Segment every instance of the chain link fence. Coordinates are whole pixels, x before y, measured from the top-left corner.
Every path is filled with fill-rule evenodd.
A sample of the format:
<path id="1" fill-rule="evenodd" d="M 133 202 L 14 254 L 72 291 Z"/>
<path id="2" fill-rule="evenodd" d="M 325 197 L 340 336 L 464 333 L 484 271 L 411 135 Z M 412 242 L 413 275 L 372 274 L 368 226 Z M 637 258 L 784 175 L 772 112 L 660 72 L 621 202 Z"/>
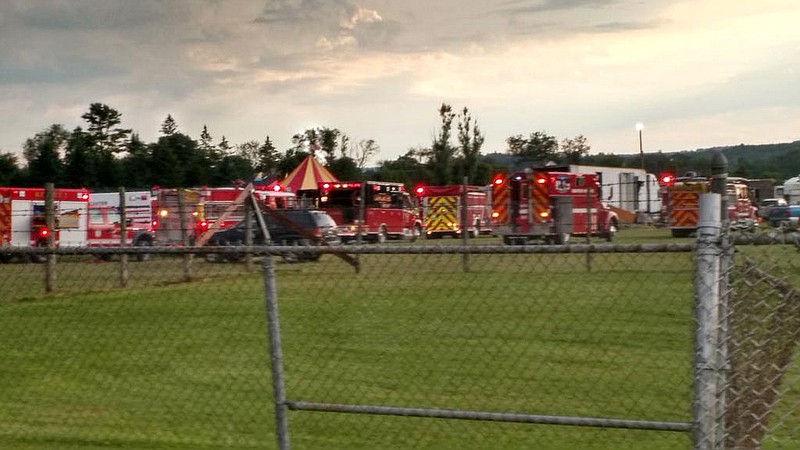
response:
<path id="1" fill-rule="evenodd" d="M 712 255 L 729 257 L 720 267 L 722 313 L 711 326 L 719 335 L 717 378 L 714 442 L 700 447 L 697 385 L 704 368 L 698 368 L 696 347 L 698 267 L 695 243 L 546 246 L 499 246 L 492 238 L 473 239 L 474 246 L 385 245 L 332 247 L 110 248 L 10 249 L 11 261 L 0 265 L 0 326 L 3 360 L 0 376 L 0 447 L 12 449 L 66 448 L 305 449 L 403 448 L 470 449 L 573 449 L 800 448 L 800 400 L 796 357 L 799 326 L 797 249 L 790 239 L 750 235 L 734 246 L 711 239 Z M 323 253 L 318 262 L 289 263 L 296 258 L 280 258 L 297 251 Z M 30 255 L 42 255 L 47 263 L 32 263 Z"/>

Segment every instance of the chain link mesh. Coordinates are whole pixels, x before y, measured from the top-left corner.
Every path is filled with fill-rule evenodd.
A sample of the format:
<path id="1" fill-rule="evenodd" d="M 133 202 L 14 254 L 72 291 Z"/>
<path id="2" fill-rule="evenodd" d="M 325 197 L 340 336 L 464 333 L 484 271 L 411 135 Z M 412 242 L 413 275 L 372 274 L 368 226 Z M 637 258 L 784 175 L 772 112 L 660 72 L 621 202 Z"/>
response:
<path id="1" fill-rule="evenodd" d="M 589 245 L 520 247 L 480 246 L 463 255 L 456 247 L 387 246 L 338 249 L 271 247 L 280 317 L 285 387 L 292 449 L 410 448 L 690 449 L 692 408 L 695 266 L 691 246 Z M 262 257 L 265 248 L 186 249 L 151 247 L 146 261 L 137 261 L 135 248 L 124 267 L 120 249 L 56 249 L 55 277 L 47 277 L 48 265 L 30 262 L 30 255 L 49 253 L 46 249 L 14 250 L 15 260 L 0 266 L 0 329 L 4 360 L 0 375 L 0 448 L 275 448 L 275 407 L 272 396 Z M 796 247 L 790 244 L 737 246 L 730 273 L 726 399 L 727 448 L 798 448 L 798 371 L 795 361 L 798 326 Z M 317 263 L 288 263 L 280 257 L 295 251 L 324 253 Z M 358 262 L 358 268 L 336 256 L 344 251 Z"/>

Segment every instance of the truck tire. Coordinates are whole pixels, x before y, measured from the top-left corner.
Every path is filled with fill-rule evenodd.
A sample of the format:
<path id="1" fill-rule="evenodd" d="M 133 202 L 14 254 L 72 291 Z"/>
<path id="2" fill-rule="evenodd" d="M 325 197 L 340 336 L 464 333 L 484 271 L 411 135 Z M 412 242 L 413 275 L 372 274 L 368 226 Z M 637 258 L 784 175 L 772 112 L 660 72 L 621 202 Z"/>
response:
<path id="1" fill-rule="evenodd" d="M 422 233 L 422 229 L 420 225 L 418 224 L 414 224 L 412 228 L 412 230 L 410 238 L 410 242 L 415 242 L 421 237 Z"/>
<path id="2" fill-rule="evenodd" d="M 134 242 L 134 247 L 152 247 L 153 243 L 151 239 L 143 237 L 138 239 Z M 151 253 L 137 253 L 135 256 L 137 261 L 141 262 L 149 260 L 153 257 Z"/>
<path id="3" fill-rule="evenodd" d="M 618 223 L 616 219 L 612 218 L 609 222 L 605 234 L 605 238 L 608 242 L 612 242 L 615 236 L 618 231 Z"/>
<path id="4" fill-rule="evenodd" d="M 385 244 L 388 238 L 387 233 L 385 226 L 381 226 L 378 233 L 376 237 L 376 243 L 379 244 Z"/>
<path id="5" fill-rule="evenodd" d="M 29 255 L 31 262 L 36 263 L 42 263 L 46 262 L 47 258 L 47 255 L 41 254 L 32 254 L 30 255 Z M 47 247 L 47 243 L 45 240 L 41 240 L 36 243 L 35 247 L 40 247 L 38 248 Z"/>

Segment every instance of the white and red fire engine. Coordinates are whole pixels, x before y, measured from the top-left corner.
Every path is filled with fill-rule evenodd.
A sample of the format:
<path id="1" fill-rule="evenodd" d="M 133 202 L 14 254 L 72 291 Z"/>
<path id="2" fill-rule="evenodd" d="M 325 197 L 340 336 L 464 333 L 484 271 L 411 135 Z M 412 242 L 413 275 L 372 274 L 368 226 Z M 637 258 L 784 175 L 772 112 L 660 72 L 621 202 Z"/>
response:
<path id="1" fill-rule="evenodd" d="M 492 199 L 493 203 L 492 220 L 494 226 L 493 235 L 501 236 L 505 244 L 524 244 L 530 241 L 540 240 L 553 244 L 566 244 L 571 236 L 599 236 L 612 240 L 618 229 L 619 220 L 616 214 L 605 206 L 600 199 L 596 174 L 548 171 L 536 169 L 528 171 L 495 176 L 492 183 Z"/>
<path id="2" fill-rule="evenodd" d="M 422 213 L 425 234 L 428 239 L 435 239 L 444 236 L 458 237 L 465 231 L 472 237 L 477 237 L 482 233 L 488 234 L 492 231 L 491 218 L 491 197 L 488 186 L 463 186 L 459 185 L 429 186 L 422 185 L 415 188 L 415 193 L 418 197 Z"/>
<path id="3" fill-rule="evenodd" d="M 0 188 L 0 263 L 10 259 L 8 254 L 2 255 L 1 247 L 46 247 L 48 239 L 52 237 L 54 245 L 62 247 L 117 247 L 121 245 L 121 222 L 119 212 L 114 206 L 89 206 L 90 193 L 84 189 L 54 189 L 53 196 L 55 214 L 53 230 L 47 227 L 45 205 L 45 188 Z M 151 228 L 126 227 L 126 240 L 130 245 L 143 246 L 152 245 L 153 239 Z M 44 255 L 35 255 L 31 258 L 36 262 L 44 260 Z M 147 255 L 140 254 L 138 259 L 145 259 Z"/>
<path id="4" fill-rule="evenodd" d="M 383 243 L 388 238 L 401 239 L 408 238 L 415 241 L 422 232 L 422 223 L 418 211 L 402 183 L 371 181 L 363 182 L 345 182 L 325 183 L 320 187 L 319 207 L 330 215 L 339 227 L 339 237 L 344 241 L 356 239 L 359 233 L 368 241 Z"/>

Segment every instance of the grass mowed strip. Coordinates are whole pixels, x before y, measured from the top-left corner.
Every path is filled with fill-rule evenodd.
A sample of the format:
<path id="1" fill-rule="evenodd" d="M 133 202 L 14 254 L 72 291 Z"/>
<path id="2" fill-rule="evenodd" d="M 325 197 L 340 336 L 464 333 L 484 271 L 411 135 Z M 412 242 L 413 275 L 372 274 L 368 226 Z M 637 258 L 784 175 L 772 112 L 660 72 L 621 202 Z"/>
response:
<path id="1" fill-rule="evenodd" d="M 470 272 L 463 273 L 461 255 L 361 255 L 363 269 L 359 274 L 332 256 L 324 256 L 319 264 L 277 265 L 288 396 L 294 400 L 397 406 L 498 411 L 676 421 L 688 421 L 691 384 L 692 267 L 690 254 L 620 255 L 593 255 L 591 270 L 586 268 L 584 255 L 470 255 Z M 125 448 L 274 448 L 274 442 L 261 277 L 226 264 L 197 266 L 200 281 L 180 284 L 180 259 L 158 268 L 163 284 L 122 290 L 103 285 L 103 291 L 0 303 L 0 338 L 7 346 L 0 398 L 0 444 L 5 448 Z M 292 439 L 297 448 L 509 448 L 637 448 L 685 448 L 688 438 L 682 433 L 585 429 L 569 427 L 291 412 Z M 78 272 L 64 270 L 61 282 L 77 281 Z"/>

